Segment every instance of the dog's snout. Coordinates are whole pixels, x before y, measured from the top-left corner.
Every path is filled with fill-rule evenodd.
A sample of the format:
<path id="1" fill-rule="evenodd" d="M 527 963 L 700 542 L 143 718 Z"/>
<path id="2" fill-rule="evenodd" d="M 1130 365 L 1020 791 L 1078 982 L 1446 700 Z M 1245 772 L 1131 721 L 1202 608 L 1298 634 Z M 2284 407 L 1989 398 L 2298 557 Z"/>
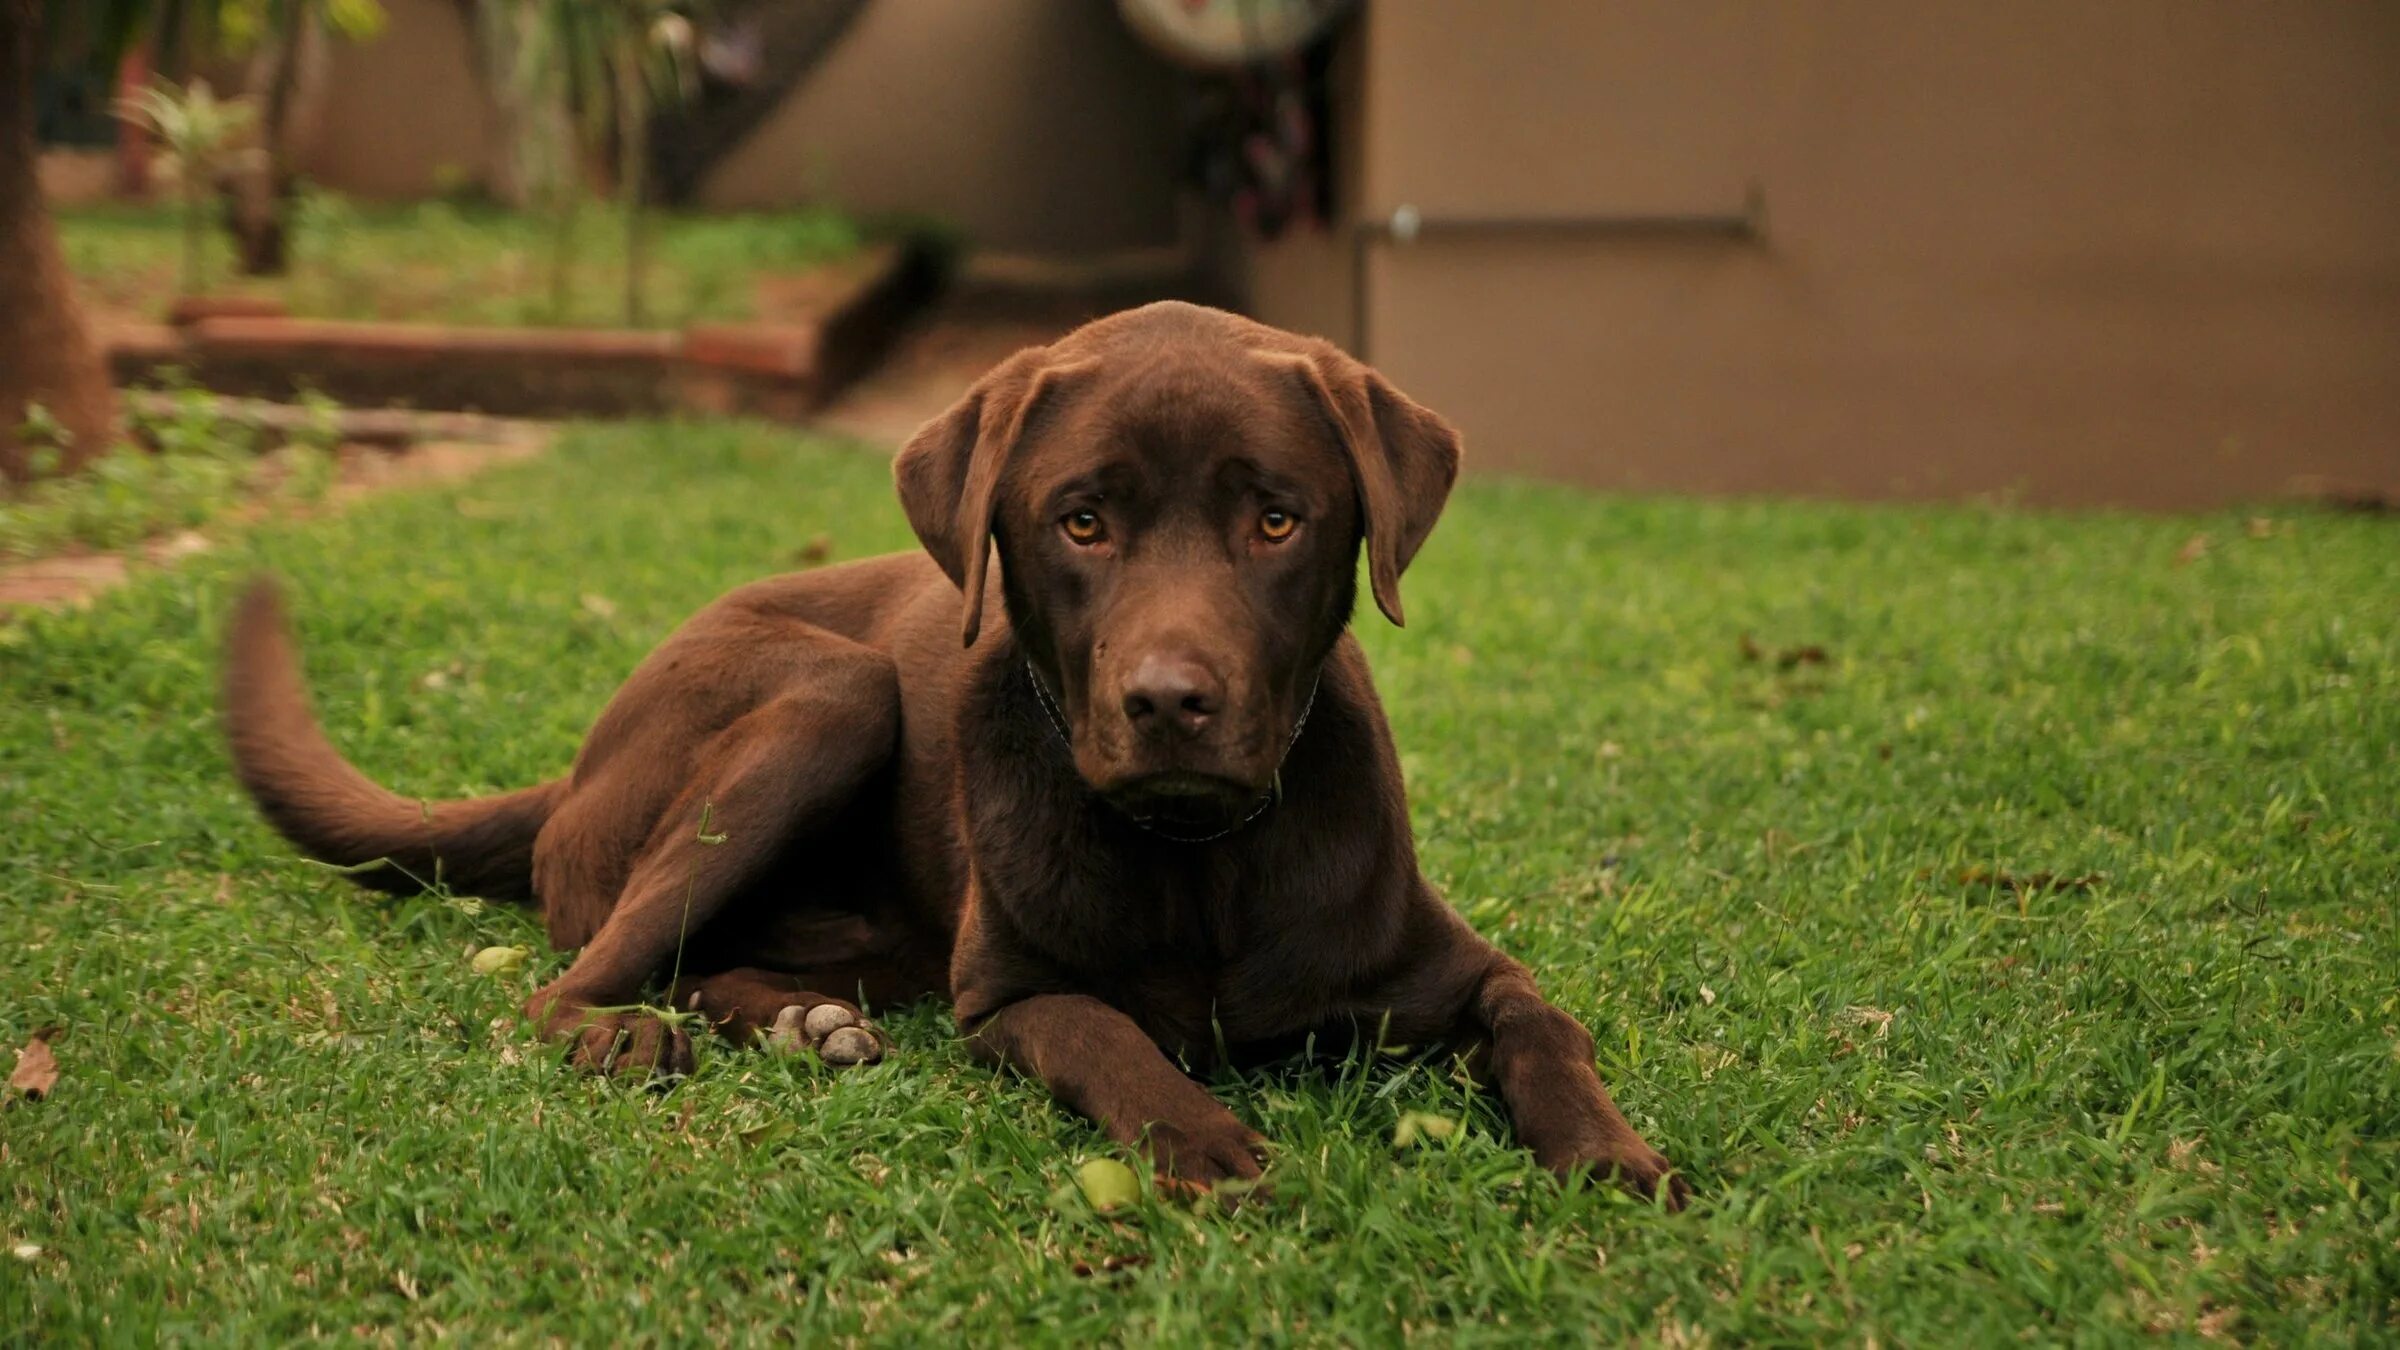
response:
<path id="1" fill-rule="evenodd" d="M 1124 714 L 1133 727 L 1147 735 L 1177 734 L 1197 737 L 1221 710 L 1224 693 L 1222 683 L 1205 665 L 1189 657 L 1152 654 L 1140 660 L 1127 682 L 1122 702 Z"/>

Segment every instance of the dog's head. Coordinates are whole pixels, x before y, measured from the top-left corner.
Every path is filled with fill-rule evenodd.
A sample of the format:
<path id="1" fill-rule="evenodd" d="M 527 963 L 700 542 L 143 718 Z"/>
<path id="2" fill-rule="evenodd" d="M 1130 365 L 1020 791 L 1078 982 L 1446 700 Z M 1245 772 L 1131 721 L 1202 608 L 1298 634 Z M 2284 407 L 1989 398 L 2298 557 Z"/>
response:
<path id="1" fill-rule="evenodd" d="M 1354 603 L 1358 549 L 1365 543 L 1374 600 L 1394 624 L 1402 622 L 1398 578 L 1433 527 L 1458 470 L 1459 438 L 1447 424 L 1335 347 L 1202 307 L 1164 302 L 1109 317 L 1004 362 L 910 441 L 895 462 L 899 495 L 919 539 L 965 595 L 964 641 L 979 632 L 987 559 L 996 546 L 1012 630 L 1064 713 L 1081 777 L 1132 815 L 1189 827 L 1228 824 L 1266 789 Z"/>

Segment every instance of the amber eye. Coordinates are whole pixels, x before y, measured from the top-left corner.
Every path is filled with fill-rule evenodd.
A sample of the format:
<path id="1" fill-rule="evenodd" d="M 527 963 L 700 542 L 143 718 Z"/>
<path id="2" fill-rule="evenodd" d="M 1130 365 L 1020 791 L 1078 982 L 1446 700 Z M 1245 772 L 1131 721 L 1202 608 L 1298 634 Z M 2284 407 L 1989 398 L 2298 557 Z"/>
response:
<path id="1" fill-rule="evenodd" d="M 1296 529 L 1299 522 L 1296 517 L 1285 511 L 1277 509 L 1271 509 L 1263 512 L 1259 522 L 1261 534 L 1271 542 L 1280 542 L 1290 537 Z"/>
<path id="2" fill-rule="evenodd" d="M 1086 546 L 1098 543 L 1105 537 L 1105 529 L 1097 514 L 1089 510 L 1079 510 L 1062 518 L 1061 527 L 1072 542 Z"/>

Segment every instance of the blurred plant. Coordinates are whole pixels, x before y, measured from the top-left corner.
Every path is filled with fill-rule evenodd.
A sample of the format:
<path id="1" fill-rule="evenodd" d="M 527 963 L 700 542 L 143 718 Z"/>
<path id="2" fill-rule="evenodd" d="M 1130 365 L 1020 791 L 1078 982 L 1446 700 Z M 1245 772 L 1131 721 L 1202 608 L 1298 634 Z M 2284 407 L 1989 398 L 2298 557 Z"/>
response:
<path id="1" fill-rule="evenodd" d="M 82 473 L 33 482 L 17 499 L 0 501 L 0 557 L 38 556 L 73 548 L 118 549 L 164 531 L 198 525 L 237 500 L 258 463 L 253 432 L 220 418 L 205 391 L 179 391 L 170 411 L 133 417 L 137 434 L 157 445 L 157 453 L 123 453 L 96 460 Z"/>
<path id="2" fill-rule="evenodd" d="M 305 422 L 292 433 L 295 442 L 321 451 L 332 452 L 339 445 L 342 404 L 316 388 L 302 389 L 297 402 L 305 416 Z"/>
<path id="3" fill-rule="evenodd" d="M 95 462 L 82 474 L 35 481 L 16 498 L 0 498 L 0 559 L 40 556 L 73 549 L 121 549 L 170 531 L 196 527 L 246 501 L 312 503 L 325 497 L 338 470 L 338 405 L 318 393 L 301 397 L 311 418 L 274 454 L 261 454 L 262 434 L 254 423 L 228 412 L 225 403 L 172 369 L 161 377 L 166 400 L 130 417 L 135 438 L 155 448 L 151 453 L 120 453 Z"/>
<path id="4" fill-rule="evenodd" d="M 341 403 L 320 391 L 310 388 L 301 391 L 297 401 L 306 419 L 290 432 L 287 450 L 297 457 L 293 469 L 296 480 L 321 469 L 313 481 L 298 482 L 303 494 L 312 499 L 321 496 L 330 479 L 330 470 L 336 460 L 342 438 Z"/>
<path id="5" fill-rule="evenodd" d="M 27 405 L 17 431 L 18 440 L 27 451 L 27 469 L 33 478 L 45 477 L 56 472 L 73 446 L 73 435 L 42 402 L 34 401 Z"/>
<path id="6" fill-rule="evenodd" d="M 230 52 L 256 51 L 248 77 L 249 93 L 261 109 L 258 155 L 227 181 L 229 225 L 242 271 L 249 275 L 280 275 L 288 270 L 290 229 L 296 179 L 289 160 L 289 127 L 307 50 L 326 31 L 355 42 L 377 37 L 388 20 L 379 0 L 219 0 L 216 24 L 222 45 Z"/>
<path id="7" fill-rule="evenodd" d="M 305 414 L 305 422 L 291 430 L 286 444 L 273 456 L 273 467 L 282 474 L 275 487 L 278 497 L 311 504 L 324 499 L 338 474 L 342 404 L 314 388 L 302 390 L 297 402 Z"/>
<path id="8" fill-rule="evenodd" d="M 611 162 L 624 237 L 624 317 L 631 326 L 645 322 L 644 286 L 648 260 L 646 210 L 649 127 L 658 108 L 687 98 L 698 80 L 689 0 L 486 0 L 481 8 L 486 51 L 505 59 L 506 69 L 495 71 L 516 107 L 514 163 L 553 215 L 552 250 L 553 307 L 566 309 L 575 221 L 583 193 L 583 167 Z"/>
<path id="9" fill-rule="evenodd" d="M 651 0 L 616 0 L 606 7 L 619 11 L 611 64 L 615 81 L 618 161 L 617 184 L 626 233 L 625 260 L 626 322 L 637 327 L 644 321 L 644 284 L 648 255 L 644 214 L 648 196 L 649 132 L 657 105 L 686 99 L 697 86 L 693 27 L 689 15 Z"/>
<path id="10" fill-rule="evenodd" d="M 510 208 L 534 210 L 550 218 L 546 247 L 552 321 L 563 317 L 569 303 L 577 207 L 582 194 L 580 164 L 563 63 L 550 51 L 541 0 L 460 0 L 476 12 L 474 31 L 487 95 L 495 112 L 499 140 L 496 171 L 491 181 L 494 196 Z"/>
<path id="11" fill-rule="evenodd" d="M 207 189 L 218 173 L 238 158 L 234 143 L 255 121 L 255 108 L 243 99 L 219 100 L 205 79 L 195 79 L 183 89 L 161 80 L 118 102 L 118 116 L 153 134 L 177 169 L 184 216 L 184 246 L 180 284 L 186 294 L 197 292 L 202 281 L 204 207 Z"/>

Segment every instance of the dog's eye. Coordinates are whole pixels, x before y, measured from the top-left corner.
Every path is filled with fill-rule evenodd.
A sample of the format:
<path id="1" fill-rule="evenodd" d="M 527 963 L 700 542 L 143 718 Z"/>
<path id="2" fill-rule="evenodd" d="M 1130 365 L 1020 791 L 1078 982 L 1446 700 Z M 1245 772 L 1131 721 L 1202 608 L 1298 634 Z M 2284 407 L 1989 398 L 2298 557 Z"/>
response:
<path id="1" fill-rule="evenodd" d="M 1261 514 L 1259 525 L 1260 531 L 1264 538 L 1272 542 L 1280 542 L 1290 537 L 1295 531 L 1299 522 L 1296 516 L 1279 509 L 1270 509 Z"/>
<path id="2" fill-rule="evenodd" d="M 1097 514 L 1089 509 L 1070 513 L 1061 519 L 1061 527 L 1070 540 L 1077 544 L 1086 546 L 1098 543 L 1106 536 L 1105 527 Z"/>

